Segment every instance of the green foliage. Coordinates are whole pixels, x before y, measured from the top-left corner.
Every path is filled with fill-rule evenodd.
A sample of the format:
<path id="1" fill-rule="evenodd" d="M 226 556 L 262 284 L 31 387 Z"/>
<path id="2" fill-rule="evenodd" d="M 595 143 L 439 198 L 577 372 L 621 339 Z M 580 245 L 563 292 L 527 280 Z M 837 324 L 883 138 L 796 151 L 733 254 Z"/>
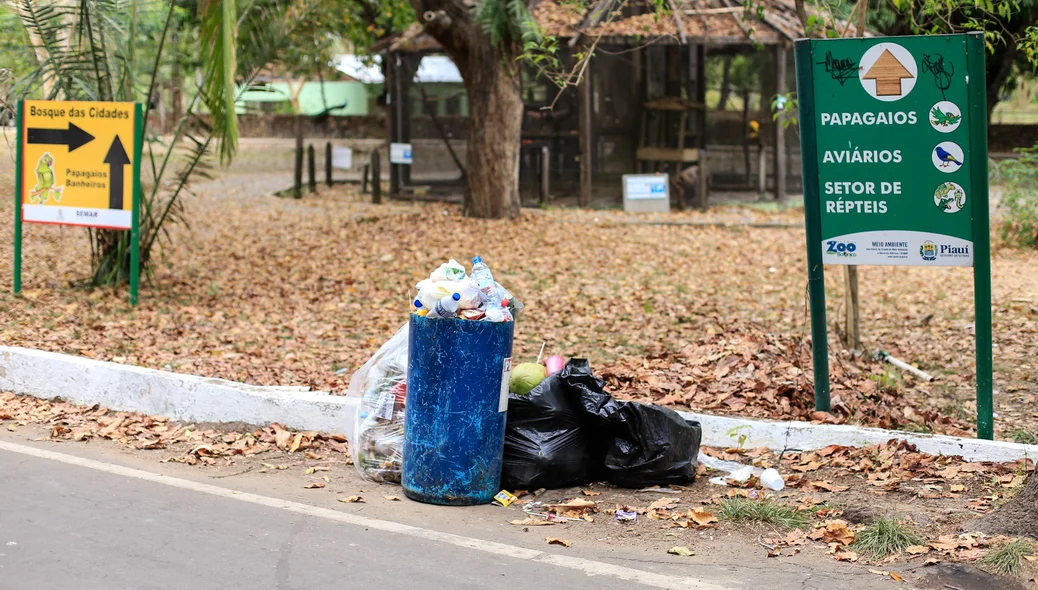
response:
<path id="1" fill-rule="evenodd" d="M 1019 573 L 1024 557 L 1033 553 L 1033 549 L 1028 541 L 1024 539 L 1017 539 L 1005 542 L 993 549 L 981 560 L 986 569 L 1000 575 L 1015 575 Z"/>
<path id="2" fill-rule="evenodd" d="M 1038 247 L 1038 146 L 1016 150 L 1017 157 L 1003 161 L 994 166 L 992 172 L 993 179 L 1002 184 L 1002 195 L 998 205 L 1003 217 L 998 221 L 1000 235 L 1003 241 L 1012 247 L 1029 248 Z"/>
<path id="3" fill-rule="evenodd" d="M 202 98 L 212 116 L 213 134 L 223 140 L 218 143 L 221 162 L 229 162 L 233 157 L 237 146 L 238 130 L 235 107 L 236 95 L 235 79 L 237 72 L 236 59 L 237 25 L 238 15 L 235 0 L 205 0 L 199 4 L 200 32 L 200 46 L 209 50 L 209 58 L 203 62 L 203 73 Z"/>
<path id="4" fill-rule="evenodd" d="M 805 513 L 784 505 L 770 498 L 762 500 L 753 500 L 741 497 L 721 499 L 718 515 L 720 518 L 734 522 L 756 522 L 784 528 L 806 528 L 810 523 L 810 517 Z"/>
<path id="5" fill-rule="evenodd" d="M 853 548 L 870 560 L 878 560 L 895 553 L 902 552 L 910 546 L 923 544 L 925 539 L 907 523 L 891 518 L 879 518 L 857 534 L 853 544 Z"/>
<path id="6" fill-rule="evenodd" d="M 50 99 L 142 102 L 148 107 L 164 72 L 199 67 L 202 83 L 192 92 L 185 114 L 176 124 L 171 138 L 161 138 L 149 131 L 145 117 L 143 169 L 150 173 L 150 182 L 143 187 L 140 216 L 141 264 L 147 273 L 153 249 L 160 239 L 168 239 L 170 225 L 183 221 L 180 198 L 193 176 L 205 173 L 207 156 L 215 139 L 225 162 L 233 156 L 237 133 L 234 105 L 239 93 L 250 85 L 258 70 L 272 62 L 283 45 L 272 41 L 288 39 L 295 21 L 286 20 L 286 12 L 255 6 L 244 15 L 237 14 L 234 1 L 214 0 L 193 5 L 190 1 L 164 2 L 160 0 L 81 0 L 71 5 L 44 4 L 30 0 L 20 0 L 16 8 L 28 37 L 41 60 L 13 85 L 12 100 L 36 96 Z M 93 285 L 108 285 L 128 281 L 130 266 L 129 233 L 91 229 Z M 236 28 L 240 17 L 268 33 L 244 45 L 249 51 L 244 62 L 251 70 L 244 73 L 238 66 Z M 210 115 L 207 121 L 199 115 L 204 102 Z"/>
<path id="7" fill-rule="evenodd" d="M 492 44 L 499 47 L 504 47 L 514 44 L 526 44 L 540 42 L 540 32 L 524 0 L 483 0 L 477 4 L 475 15 Z"/>
<path id="8" fill-rule="evenodd" d="M 8 85 L 26 75 L 37 65 L 26 32 L 17 15 L 9 6 L 0 5 L 0 105 L 4 102 L 5 94 L 2 90 L 5 86 L 5 80 Z"/>
<path id="9" fill-rule="evenodd" d="M 1014 442 L 1021 444 L 1026 444 L 1033 445 L 1038 444 L 1038 435 L 1023 429 L 1016 429 L 1009 434 L 1010 438 L 1012 438 Z"/>

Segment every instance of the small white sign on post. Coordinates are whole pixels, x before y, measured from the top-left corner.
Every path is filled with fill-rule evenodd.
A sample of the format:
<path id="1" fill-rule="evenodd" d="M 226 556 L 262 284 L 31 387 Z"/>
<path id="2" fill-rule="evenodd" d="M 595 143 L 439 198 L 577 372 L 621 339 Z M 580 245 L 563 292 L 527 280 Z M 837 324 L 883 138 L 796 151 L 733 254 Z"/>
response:
<path id="1" fill-rule="evenodd" d="M 659 174 L 628 174 L 623 176 L 623 199 L 625 212 L 670 212 L 669 175 L 661 173 Z"/>
<path id="2" fill-rule="evenodd" d="M 390 163 L 395 164 L 404 164 L 408 165 L 413 164 L 412 151 L 412 144 L 408 143 L 390 143 Z"/>
<path id="3" fill-rule="evenodd" d="M 348 147 L 332 147 L 332 166 L 337 169 L 346 170 L 352 169 L 352 149 Z"/>

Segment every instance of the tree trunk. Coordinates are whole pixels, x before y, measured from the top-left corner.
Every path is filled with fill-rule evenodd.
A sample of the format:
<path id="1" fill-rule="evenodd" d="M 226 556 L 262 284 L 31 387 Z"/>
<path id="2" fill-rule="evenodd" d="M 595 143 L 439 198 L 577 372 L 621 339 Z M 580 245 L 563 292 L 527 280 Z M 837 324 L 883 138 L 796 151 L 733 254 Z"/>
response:
<path id="1" fill-rule="evenodd" d="M 517 72 L 507 71 L 497 55 L 489 55 L 484 59 L 470 61 L 464 76 L 470 106 L 466 166 L 465 214 L 476 218 L 511 218 L 520 216 L 520 197 L 518 189 L 519 153 L 523 106 Z"/>
<path id="2" fill-rule="evenodd" d="M 425 31 L 438 41 L 458 68 L 464 80 L 470 106 L 466 163 L 465 214 L 476 218 L 513 218 L 521 215 L 518 185 L 519 161 L 523 108 L 519 75 L 520 67 L 516 59 L 520 51 L 518 40 L 495 47 L 485 33 L 480 23 L 476 22 L 468 3 L 461 0 L 410 0 L 422 20 Z"/>
<path id="3" fill-rule="evenodd" d="M 724 59 L 721 84 L 720 87 L 720 96 L 718 106 L 718 110 L 727 110 L 727 103 L 729 102 L 732 88 L 731 83 L 731 70 L 734 58 L 731 56 L 726 56 Z"/>
<path id="4" fill-rule="evenodd" d="M 1001 59 L 993 64 L 989 62 L 986 73 L 986 97 L 987 119 L 989 124 L 993 110 L 1000 100 L 1006 81 L 1012 71 L 1014 61 L 1018 53 L 1018 45 L 1011 40 L 1002 52 Z M 990 56 L 989 60 L 996 56 Z"/>
<path id="5" fill-rule="evenodd" d="M 844 267 L 845 281 L 845 306 L 844 343 L 847 348 L 853 350 L 862 350 L 860 334 L 858 283 L 858 270 L 856 265 L 848 265 Z"/>
<path id="6" fill-rule="evenodd" d="M 1013 499 L 986 515 L 974 521 L 968 528 L 990 534 L 1001 534 L 1019 536 L 1038 536 L 1038 479 L 1033 471 L 1028 478 L 1019 494 Z"/>

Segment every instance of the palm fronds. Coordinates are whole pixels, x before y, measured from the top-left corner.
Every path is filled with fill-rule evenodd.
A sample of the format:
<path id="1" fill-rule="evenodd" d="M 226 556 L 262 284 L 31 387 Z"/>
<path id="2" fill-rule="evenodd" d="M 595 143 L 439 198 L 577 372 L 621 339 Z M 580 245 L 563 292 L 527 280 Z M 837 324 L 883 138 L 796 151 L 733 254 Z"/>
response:
<path id="1" fill-rule="evenodd" d="M 212 118 L 214 135 L 220 138 L 219 151 L 221 162 L 228 162 L 236 151 L 238 130 L 235 106 L 237 96 L 235 82 L 237 70 L 236 60 L 237 18 L 236 0 L 204 0 L 199 6 L 201 52 L 204 56 L 202 96 Z"/>

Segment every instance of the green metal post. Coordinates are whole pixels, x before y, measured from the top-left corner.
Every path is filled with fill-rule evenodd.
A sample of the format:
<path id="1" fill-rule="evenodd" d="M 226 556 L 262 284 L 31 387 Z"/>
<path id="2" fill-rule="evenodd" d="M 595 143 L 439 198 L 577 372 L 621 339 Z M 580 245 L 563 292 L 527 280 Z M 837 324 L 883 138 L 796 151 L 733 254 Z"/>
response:
<path id="1" fill-rule="evenodd" d="M 968 88 L 969 95 L 971 178 L 974 196 L 972 200 L 974 261 L 977 412 L 977 438 L 992 440 L 993 436 L 992 311 L 991 304 L 989 204 L 988 185 L 988 158 L 986 121 L 985 54 L 983 33 L 968 33 L 967 42 L 967 69 L 971 79 Z"/>
<path id="2" fill-rule="evenodd" d="M 140 199 L 141 195 L 140 172 L 143 138 L 143 122 L 142 105 L 138 103 L 135 107 L 134 141 L 132 169 L 133 170 L 132 187 L 131 236 L 130 300 L 131 305 L 136 306 L 138 299 L 140 263 L 139 248 L 140 238 L 139 219 Z"/>
<path id="3" fill-rule="evenodd" d="M 808 269 L 808 286 L 810 301 L 813 369 L 815 390 L 815 408 L 819 411 L 830 412 L 830 394 L 824 276 L 821 245 L 821 217 L 817 160 L 811 40 L 806 39 L 795 40 L 795 54 L 798 108 L 798 119 L 800 128 L 802 172 L 804 198 Z"/>
<path id="4" fill-rule="evenodd" d="M 16 112 L 17 132 L 14 207 L 14 244 L 13 279 L 13 293 L 18 294 L 21 290 L 22 209 L 23 193 L 22 177 L 23 173 L 23 157 L 22 150 L 24 138 L 23 119 L 23 102 L 18 100 Z"/>

